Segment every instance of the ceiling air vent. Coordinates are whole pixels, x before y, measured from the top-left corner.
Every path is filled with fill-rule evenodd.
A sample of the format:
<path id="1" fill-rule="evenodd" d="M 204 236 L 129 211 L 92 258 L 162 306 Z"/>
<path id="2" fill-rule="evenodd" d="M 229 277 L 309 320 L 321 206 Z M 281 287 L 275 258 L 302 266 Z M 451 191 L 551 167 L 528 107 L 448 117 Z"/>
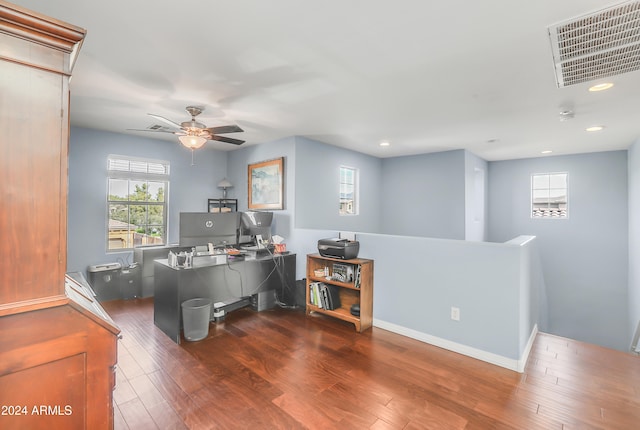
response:
<path id="1" fill-rule="evenodd" d="M 604 10 L 550 26 L 548 30 L 553 53 L 556 77 L 558 87 L 564 87 L 607 77 L 614 76 L 640 69 L 640 1 L 629 1 Z"/>

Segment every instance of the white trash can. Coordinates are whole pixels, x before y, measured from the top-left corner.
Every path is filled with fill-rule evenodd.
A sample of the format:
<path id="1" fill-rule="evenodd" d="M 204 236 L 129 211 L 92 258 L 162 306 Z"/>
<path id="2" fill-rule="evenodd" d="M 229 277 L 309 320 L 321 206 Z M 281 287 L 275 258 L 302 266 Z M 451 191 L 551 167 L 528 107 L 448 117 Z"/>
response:
<path id="1" fill-rule="evenodd" d="M 206 298 L 195 298 L 193 299 L 187 300 L 181 304 L 182 308 L 183 324 L 184 336 L 187 341 L 198 341 L 208 337 L 210 318 L 211 304 L 211 300 Z"/>

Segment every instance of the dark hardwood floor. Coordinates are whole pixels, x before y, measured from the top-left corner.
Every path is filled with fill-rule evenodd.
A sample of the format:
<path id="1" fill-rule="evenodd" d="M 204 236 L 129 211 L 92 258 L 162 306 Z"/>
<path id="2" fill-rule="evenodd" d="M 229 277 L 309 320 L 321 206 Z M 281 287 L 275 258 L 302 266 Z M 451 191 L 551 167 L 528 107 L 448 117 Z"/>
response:
<path id="1" fill-rule="evenodd" d="M 305 317 L 302 311 L 278 309 L 258 313 L 245 308 L 229 314 L 223 323 L 211 324 L 209 336 L 205 340 L 177 345 L 153 325 L 153 299 L 104 302 L 104 307 L 122 329 L 123 337 L 119 344 L 117 386 L 114 395 L 115 429 L 159 429 L 413 429 L 634 429 L 640 426 L 640 357 L 546 334 L 537 336 L 525 373 L 520 374 L 376 328 L 358 335 L 351 325 L 322 316 Z"/>

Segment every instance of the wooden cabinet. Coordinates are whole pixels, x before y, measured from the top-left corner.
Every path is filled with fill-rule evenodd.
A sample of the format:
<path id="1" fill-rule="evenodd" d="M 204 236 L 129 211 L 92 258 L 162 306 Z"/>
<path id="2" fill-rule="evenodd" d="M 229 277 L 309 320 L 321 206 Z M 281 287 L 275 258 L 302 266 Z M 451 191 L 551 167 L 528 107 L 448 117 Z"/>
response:
<path id="1" fill-rule="evenodd" d="M 67 193 L 69 122 L 69 79 L 74 61 L 85 35 L 82 29 L 0 0 L 0 166 L 0 336 L 0 405 L 14 408 L 0 417 L 0 428 L 46 428 L 113 429 L 113 395 L 118 329 L 93 299 L 89 288 L 66 278 Z"/>
<path id="2" fill-rule="evenodd" d="M 313 312 L 325 314 L 354 324 L 357 331 L 362 332 L 372 326 L 373 300 L 373 274 L 374 264 L 373 260 L 359 258 L 346 260 L 323 257 L 318 254 L 311 254 L 307 256 L 306 283 L 306 311 L 307 315 Z M 339 297 L 339 306 L 333 309 L 322 307 L 313 296 L 314 292 L 313 283 L 322 283 L 335 290 Z M 360 310 L 360 316 L 351 314 L 351 306 L 358 303 Z M 347 269 L 351 268 L 351 275 L 345 275 L 337 265 L 348 266 Z"/>
<path id="3" fill-rule="evenodd" d="M 0 213 L 0 312 L 19 303 L 25 305 L 29 302 L 36 306 L 44 302 L 62 299 L 64 295 L 64 273 L 66 269 L 67 175 L 68 121 L 69 91 L 68 82 L 74 54 L 84 37 L 84 30 L 42 16 L 0 1 L 0 93 L 3 97 L 0 105 L 0 199 L 2 206 Z"/>
<path id="4" fill-rule="evenodd" d="M 68 276 L 65 288 L 68 303 L 63 306 L 56 306 L 18 313 L 0 318 L 0 405 L 15 408 L 0 418 L 1 428 L 22 429 L 58 428 L 73 429 L 113 429 L 113 391 L 115 383 L 116 343 L 119 330 L 93 297 L 86 282 L 79 273 L 80 282 Z"/>

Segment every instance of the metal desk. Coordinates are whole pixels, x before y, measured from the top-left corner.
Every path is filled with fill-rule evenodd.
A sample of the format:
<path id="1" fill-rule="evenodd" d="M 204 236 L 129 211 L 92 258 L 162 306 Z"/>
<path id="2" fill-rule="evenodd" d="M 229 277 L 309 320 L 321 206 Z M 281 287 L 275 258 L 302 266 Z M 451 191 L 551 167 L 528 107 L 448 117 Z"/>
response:
<path id="1" fill-rule="evenodd" d="M 225 255 L 193 257 L 193 267 L 185 268 L 169 266 L 167 259 L 154 260 L 154 282 L 155 286 L 154 305 L 154 324 L 177 343 L 180 343 L 180 330 L 182 325 L 181 310 L 181 303 L 192 298 L 209 298 L 214 303 L 250 296 L 269 291 L 281 291 L 295 288 L 296 254 L 289 254 L 272 256 L 268 254 L 264 256 L 229 258 Z M 213 320 L 213 305 L 210 320 Z"/>

